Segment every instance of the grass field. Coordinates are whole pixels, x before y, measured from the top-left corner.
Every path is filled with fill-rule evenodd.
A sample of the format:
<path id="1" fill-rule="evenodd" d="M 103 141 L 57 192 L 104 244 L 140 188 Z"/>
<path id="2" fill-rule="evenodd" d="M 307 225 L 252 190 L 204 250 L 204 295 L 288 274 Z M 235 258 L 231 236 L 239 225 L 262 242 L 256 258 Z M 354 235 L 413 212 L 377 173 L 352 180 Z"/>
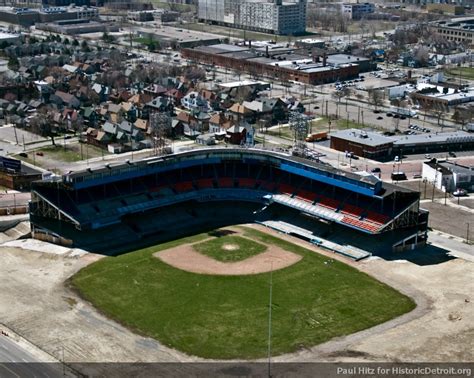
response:
<path id="1" fill-rule="evenodd" d="M 109 154 L 109 151 L 101 149 L 95 146 L 80 143 L 63 145 L 60 140 L 57 140 L 57 146 L 52 146 L 43 147 L 34 151 L 28 151 L 28 157 L 23 157 L 18 155 L 14 157 L 38 166 L 49 169 L 55 167 L 57 162 L 72 162 L 94 158 Z M 38 155 L 39 152 L 43 155 Z"/>
<path id="2" fill-rule="evenodd" d="M 457 68 L 448 69 L 446 70 L 446 74 L 458 78 L 466 79 L 470 80 L 474 80 L 474 67 L 455 67 Z"/>
<path id="3" fill-rule="evenodd" d="M 239 358 L 247 359 L 264 357 L 267 352 L 269 284 L 270 273 L 241 276 L 219 276 L 195 274 L 173 268 L 152 255 L 156 252 L 187 243 L 197 242 L 210 237 L 211 233 L 198 235 L 139 250 L 116 257 L 107 257 L 83 269 L 70 279 L 71 286 L 104 313 L 138 332 L 155 338 L 164 344 L 192 355 L 208 358 L 226 359 Z M 275 245 L 288 251 L 302 255 L 303 259 L 291 266 L 273 273 L 272 330 L 272 354 L 277 355 L 287 352 L 292 352 L 324 342 L 335 337 L 349 334 L 381 323 L 412 310 L 416 306 L 411 299 L 349 266 L 267 234 L 248 228 L 242 228 L 246 236 L 263 245 Z"/>
<path id="4" fill-rule="evenodd" d="M 237 236 L 226 235 L 193 245 L 193 248 L 200 253 L 213 258 L 216 260 L 224 262 L 234 262 L 243 260 L 263 252 L 267 249 L 266 246 L 248 239 Z"/>
<path id="5" fill-rule="evenodd" d="M 364 125 L 353 121 L 340 118 L 341 119 L 335 120 L 331 120 L 331 131 L 340 130 L 350 128 L 356 128 L 358 129 L 368 127 L 368 125 Z M 267 131 L 267 134 L 273 136 L 278 136 L 285 139 L 292 141 L 294 140 L 294 131 L 290 129 L 290 127 L 286 125 Z M 316 119 L 312 121 L 311 126 L 310 132 L 313 133 L 327 131 L 329 131 L 328 121 L 327 117 L 323 116 Z"/>

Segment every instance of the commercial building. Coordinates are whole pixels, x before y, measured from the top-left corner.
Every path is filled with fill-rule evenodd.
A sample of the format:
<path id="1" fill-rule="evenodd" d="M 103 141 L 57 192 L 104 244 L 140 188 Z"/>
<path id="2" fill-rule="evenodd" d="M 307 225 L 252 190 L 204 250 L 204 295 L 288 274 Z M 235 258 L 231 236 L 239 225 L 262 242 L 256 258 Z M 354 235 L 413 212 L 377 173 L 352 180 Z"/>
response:
<path id="1" fill-rule="evenodd" d="M 4 42 L 5 43 L 14 43 L 18 42 L 20 38 L 20 34 L 18 34 L 11 32 L 6 32 L 0 31 L 0 43 Z"/>
<path id="2" fill-rule="evenodd" d="M 251 41 L 248 46 L 240 46 L 225 44 L 198 47 L 191 49 L 181 49 L 181 55 L 188 60 L 196 61 L 214 66 L 220 66 L 250 73 L 250 74 L 266 76 L 286 81 L 290 80 L 308 84 L 317 84 L 328 83 L 340 80 L 345 80 L 357 77 L 360 72 L 365 72 L 376 69 L 376 64 L 369 59 L 341 54 L 332 55 L 312 56 L 304 49 L 297 49 L 280 45 L 276 45 L 253 48 Z"/>
<path id="3" fill-rule="evenodd" d="M 189 48 L 197 46 L 212 45 L 221 43 L 224 39 L 222 36 L 204 32 L 181 29 L 170 26 L 163 26 L 159 28 L 138 27 L 134 30 L 142 37 L 150 38 L 158 41 L 163 45 L 176 45 L 177 48 Z"/>
<path id="4" fill-rule="evenodd" d="M 86 19 L 97 19 L 99 15 L 97 8 L 87 7 L 79 7 L 71 6 L 69 7 L 29 8 L 0 7 L 0 21 L 25 26 L 30 26 L 39 23 L 45 23 L 65 20 Z"/>
<path id="5" fill-rule="evenodd" d="M 330 133 L 330 145 L 333 149 L 344 152 L 351 152 L 359 156 L 382 161 L 391 159 L 395 156 L 401 156 L 409 154 L 420 154 L 436 152 L 443 152 L 469 150 L 474 150 L 474 135 L 466 132 L 461 131 L 441 133 L 410 135 L 400 135 L 389 137 L 376 132 L 353 129 L 348 129 Z"/>
<path id="6" fill-rule="evenodd" d="M 387 137 L 379 133 L 354 129 L 349 129 L 333 132 L 330 135 L 330 147 L 336 150 L 346 152 L 351 152 L 358 156 L 376 160 L 384 160 L 391 156 L 393 147 L 393 138 Z"/>
<path id="7" fill-rule="evenodd" d="M 474 167 L 469 167 L 457 164 L 456 162 L 444 161 L 433 159 L 432 161 L 424 162 L 422 168 L 422 178 L 435 185 L 436 188 L 443 191 L 452 193 L 457 189 L 463 189 L 470 192 L 474 191 Z"/>
<path id="8" fill-rule="evenodd" d="M 425 83 L 419 83 L 416 87 L 416 91 L 410 93 L 410 97 L 417 103 L 426 108 L 433 108 L 448 111 L 450 107 L 474 101 L 474 88 L 459 89 L 446 86 L 436 85 Z"/>
<path id="9" fill-rule="evenodd" d="M 306 24 L 306 0 L 290 0 L 286 1 L 278 0 L 199 0 L 198 5 L 198 17 L 200 21 L 213 23 L 243 29 L 284 35 L 301 34 L 305 32 Z"/>
<path id="10" fill-rule="evenodd" d="M 110 32 L 118 32 L 119 30 L 118 25 L 111 23 L 106 23 L 88 20 L 69 20 L 65 21 L 60 21 L 49 23 L 36 24 L 36 29 L 57 33 L 72 35 L 81 34 L 91 33 Z"/>
<path id="11" fill-rule="evenodd" d="M 465 17 L 449 20 L 444 20 L 438 21 L 431 23 L 431 29 L 439 34 L 443 37 L 449 40 L 457 42 L 465 42 L 471 45 L 474 45 L 474 17 Z"/>
<path id="12" fill-rule="evenodd" d="M 345 3 L 341 4 L 341 11 L 344 16 L 350 19 L 358 20 L 369 14 L 373 14 L 375 10 L 375 6 L 373 3 L 369 3 Z"/>

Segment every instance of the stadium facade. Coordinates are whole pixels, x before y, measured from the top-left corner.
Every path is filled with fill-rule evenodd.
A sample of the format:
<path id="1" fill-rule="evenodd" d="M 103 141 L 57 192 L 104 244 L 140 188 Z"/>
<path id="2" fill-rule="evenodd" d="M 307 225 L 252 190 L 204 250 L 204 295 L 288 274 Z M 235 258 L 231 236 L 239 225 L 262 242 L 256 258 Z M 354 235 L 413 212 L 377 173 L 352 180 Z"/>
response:
<path id="1" fill-rule="evenodd" d="M 199 150 L 117 164 L 109 164 L 103 167 L 70 173 L 61 177 L 33 183 L 30 216 L 33 237 L 64 245 L 75 246 L 95 251 L 137 243 L 149 237 L 160 235 L 169 240 L 175 234 L 195 233 L 203 223 L 217 225 L 256 221 L 260 222 L 280 220 L 287 224 L 300 225 L 304 223 L 314 236 L 345 238 L 341 243 L 355 245 L 376 245 L 385 250 L 404 250 L 425 244 L 427 237 L 428 212 L 419 208 L 419 193 L 383 182 L 371 175 L 360 175 L 336 169 L 330 166 L 276 152 L 253 149 L 216 148 Z"/>

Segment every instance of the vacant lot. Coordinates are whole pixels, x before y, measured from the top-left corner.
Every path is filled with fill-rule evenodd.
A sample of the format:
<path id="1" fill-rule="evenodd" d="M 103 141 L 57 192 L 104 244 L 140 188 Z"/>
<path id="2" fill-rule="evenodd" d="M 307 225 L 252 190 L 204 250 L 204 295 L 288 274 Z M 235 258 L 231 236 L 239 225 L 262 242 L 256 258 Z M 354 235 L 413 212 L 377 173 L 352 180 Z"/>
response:
<path id="1" fill-rule="evenodd" d="M 72 278 L 72 284 L 88 300 L 106 314 L 141 333 L 154 337 L 165 344 L 190 354 L 202 357 L 223 359 L 264 357 L 267 353 L 268 313 L 270 273 L 241 276 L 218 276 L 197 274 L 175 269 L 152 255 L 157 252 L 210 237 L 207 233 L 140 250 L 117 257 L 104 258 L 82 270 Z M 389 287 L 347 265 L 312 252 L 299 246 L 252 229 L 244 228 L 244 236 L 251 238 L 261 245 L 274 245 L 303 257 L 299 262 L 286 268 L 273 272 L 272 329 L 272 351 L 274 355 L 295 351 L 321 343 L 335 337 L 349 334 L 381 323 L 412 310 L 415 306 L 412 300 Z"/>
<path id="2" fill-rule="evenodd" d="M 454 68 L 446 70 L 446 73 L 451 76 L 456 76 L 454 77 L 461 78 L 470 80 L 474 80 L 474 67 L 456 67 L 458 68 Z"/>
<path id="3" fill-rule="evenodd" d="M 473 223 L 474 216 L 472 212 L 467 211 L 447 205 L 445 207 L 444 202 L 428 202 L 430 201 L 421 203 L 421 207 L 430 211 L 429 222 L 429 226 L 434 229 L 456 236 L 463 238 L 467 237 L 468 222 L 469 224 L 470 222 L 471 231 L 474 226 L 474 221 Z M 474 239 L 474 235 L 470 236 L 470 240 Z M 471 235 L 474 233 L 470 231 Z"/>
<path id="4" fill-rule="evenodd" d="M 58 143 L 55 147 L 53 145 L 41 148 L 37 150 L 29 152 L 27 157 L 15 156 L 17 158 L 46 169 L 53 169 L 58 167 L 58 163 L 69 163 L 98 157 L 108 155 L 108 151 L 91 145 L 79 143 L 62 145 Z"/>

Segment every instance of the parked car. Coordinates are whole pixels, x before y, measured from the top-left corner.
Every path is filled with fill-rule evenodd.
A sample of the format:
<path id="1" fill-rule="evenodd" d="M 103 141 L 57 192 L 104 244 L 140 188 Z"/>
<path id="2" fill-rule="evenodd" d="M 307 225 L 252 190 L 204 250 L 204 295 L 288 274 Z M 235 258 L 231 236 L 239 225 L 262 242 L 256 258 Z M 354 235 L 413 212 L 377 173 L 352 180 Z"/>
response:
<path id="1" fill-rule="evenodd" d="M 467 196 L 467 191 L 463 189 L 459 188 L 458 188 L 453 192 L 453 196 L 457 197 L 466 196 Z"/>
<path id="2" fill-rule="evenodd" d="M 450 152 L 448 153 L 450 157 L 456 157 L 456 154 L 454 152 Z"/>
<path id="3" fill-rule="evenodd" d="M 383 118 L 384 117 L 381 116 L 377 117 L 377 120 L 383 120 Z"/>
<path id="4" fill-rule="evenodd" d="M 393 117 L 393 114 L 389 112 L 390 113 L 386 113 L 386 116 L 389 117 Z"/>
<path id="5" fill-rule="evenodd" d="M 374 173 L 379 173 L 381 172 L 381 168 L 380 167 L 376 167 L 372 169 L 371 172 Z"/>
<path id="6" fill-rule="evenodd" d="M 413 176 L 414 179 L 422 178 L 422 175 L 419 173 L 414 173 Z"/>
<path id="7" fill-rule="evenodd" d="M 403 172 L 392 172 L 391 177 L 392 180 L 397 181 L 407 180 L 407 177 L 405 173 Z"/>
<path id="8" fill-rule="evenodd" d="M 425 159 L 431 159 L 431 155 L 430 154 L 426 154 L 424 155 Z"/>
<path id="9" fill-rule="evenodd" d="M 35 155 L 40 156 L 44 156 L 44 153 L 40 151 L 39 151 L 35 153 L 37 154 Z"/>
<path id="10" fill-rule="evenodd" d="M 27 158 L 28 156 L 28 154 L 24 152 L 20 152 L 22 153 L 19 153 L 19 156 Z"/>

